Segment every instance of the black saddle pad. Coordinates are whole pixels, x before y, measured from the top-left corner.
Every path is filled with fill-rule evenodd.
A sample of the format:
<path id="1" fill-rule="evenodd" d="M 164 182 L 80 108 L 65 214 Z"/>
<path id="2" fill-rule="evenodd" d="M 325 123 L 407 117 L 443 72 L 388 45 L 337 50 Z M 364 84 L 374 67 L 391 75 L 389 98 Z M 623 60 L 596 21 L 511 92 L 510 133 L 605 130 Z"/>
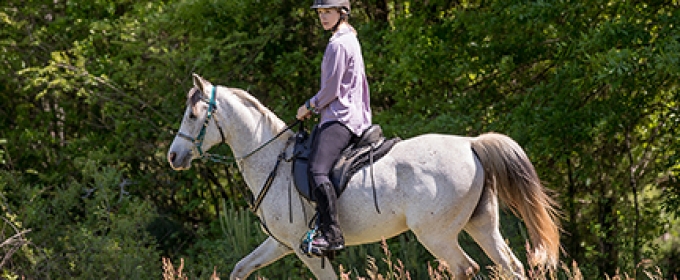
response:
<path id="1" fill-rule="evenodd" d="M 389 152 L 394 145 L 402 139 L 398 138 L 386 139 L 385 138 L 379 125 L 373 125 L 363 133 L 359 140 L 347 147 L 336 161 L 330 175 L 330 179 L 334 186 L 338 197 L 342 194 L 353 175 L 364 167 L 377 161 Z M 307 131 L 301 130 L 296 134 L 296 138 L 294 150 L 294 161 L 293 168 L 294 182 L 298 191 L 302 196 L 311 201 L 315 201 L 311 191 L 313 186 L 311 184 L 312 180 L 308 171 L 309 157 L 311 150 L 312 141 L 316 133 L 316 126 L 310 135 Z"/>

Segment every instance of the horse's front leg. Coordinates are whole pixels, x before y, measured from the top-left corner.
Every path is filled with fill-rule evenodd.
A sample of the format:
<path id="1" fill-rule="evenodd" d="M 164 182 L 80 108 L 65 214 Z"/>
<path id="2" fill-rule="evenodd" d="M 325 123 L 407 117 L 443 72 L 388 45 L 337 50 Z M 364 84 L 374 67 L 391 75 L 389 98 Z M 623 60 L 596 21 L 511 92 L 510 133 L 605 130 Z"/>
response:
<path id="1" fill-rule="evenodd" d="M 234 280 L 237 279 L 245 279 L 254 271 L 269 264 L 293 252 L 293 250 L 275 240 L 274 238 L 269 237 L 246 257 L 239 261 L 230 275 L 230 279 Z"/>
<path id="2" fill-rule="evenodd" d="M 335 271 L 332 263 L 327 259 L 322 260 L 321 258 L 313 257 L 311 258 L 303 254 L 300 250 L 296 250 L 295 252 L 299 259 L 301 259 L 306 266 L 307 266 L 317 279 L 322 280 L 334 280 L 338 278 L 338 276 Z"/>

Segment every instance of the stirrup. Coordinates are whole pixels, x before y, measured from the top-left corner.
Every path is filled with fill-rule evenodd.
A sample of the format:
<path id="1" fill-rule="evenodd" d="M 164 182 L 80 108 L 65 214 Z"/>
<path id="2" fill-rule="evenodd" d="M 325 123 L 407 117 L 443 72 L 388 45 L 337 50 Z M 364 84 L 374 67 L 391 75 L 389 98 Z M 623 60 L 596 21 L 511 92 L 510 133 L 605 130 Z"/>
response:
<path id="1" fill-rule="evenodd" d="M 316 237 L 320 235 L 317 227 L 316 227 L 306 232 L 300 245 L 301 251 L 307 256 L 311 258 L 314 257 L 318 257 L 322 258 L 326 255 L 323 249 L 313 246 L 313 242 Z"/>
<path id="2" fill-rule="evenodd" d="M 336 251 L 344 249 L 344 241 L 336 242 L 331 242 L 329 241 L 325 238 L 321 236 L 318 236 L 312 240 L 312 246 L 321 250 L 325 252 L 332 251 Z M 323 244 L 318 244 L 321 243 Z"/>

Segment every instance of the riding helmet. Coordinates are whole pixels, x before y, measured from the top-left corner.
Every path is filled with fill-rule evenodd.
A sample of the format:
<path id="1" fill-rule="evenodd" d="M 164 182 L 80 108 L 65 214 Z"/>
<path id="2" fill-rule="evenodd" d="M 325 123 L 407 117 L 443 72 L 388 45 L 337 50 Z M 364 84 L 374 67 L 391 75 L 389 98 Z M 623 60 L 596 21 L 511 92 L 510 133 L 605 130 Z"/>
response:
<path id="1" fill-rule="evenodd" d="M 351 8 L 349 0 L 314 0 L 314 2 L 312 6 L 311 5 L 311 9 L 326 8 L 331 8 L 335 7 L 344 9 L 349 15 Z"/>

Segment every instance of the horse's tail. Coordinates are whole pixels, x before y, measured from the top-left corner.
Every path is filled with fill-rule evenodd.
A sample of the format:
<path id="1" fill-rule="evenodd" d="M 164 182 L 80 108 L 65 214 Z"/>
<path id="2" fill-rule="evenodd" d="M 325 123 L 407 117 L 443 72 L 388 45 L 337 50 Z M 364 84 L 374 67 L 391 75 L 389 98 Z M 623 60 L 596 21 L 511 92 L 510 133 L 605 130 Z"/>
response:
<path id="1" fill-rule="evenodd" d="M 503 202 L 510 207 L 513 213 L 523 219 L 528 230 L 531 242 L 534 247 L 534 251 L 530 253 L 530 264 L 535 265 L 541 265 L 556 266 L 559 259 L 560 242 L 557 204 L 546 192 L 542 185 L 533 165 L 524 151 L 514 140 L 505 135 L 493 133 L 487 133 L 473 139 L 471 143 L 472 148 L 478 157 L 485 171 L 485 180 L 487 187 L 491 187 L 496 191 Z"/>

